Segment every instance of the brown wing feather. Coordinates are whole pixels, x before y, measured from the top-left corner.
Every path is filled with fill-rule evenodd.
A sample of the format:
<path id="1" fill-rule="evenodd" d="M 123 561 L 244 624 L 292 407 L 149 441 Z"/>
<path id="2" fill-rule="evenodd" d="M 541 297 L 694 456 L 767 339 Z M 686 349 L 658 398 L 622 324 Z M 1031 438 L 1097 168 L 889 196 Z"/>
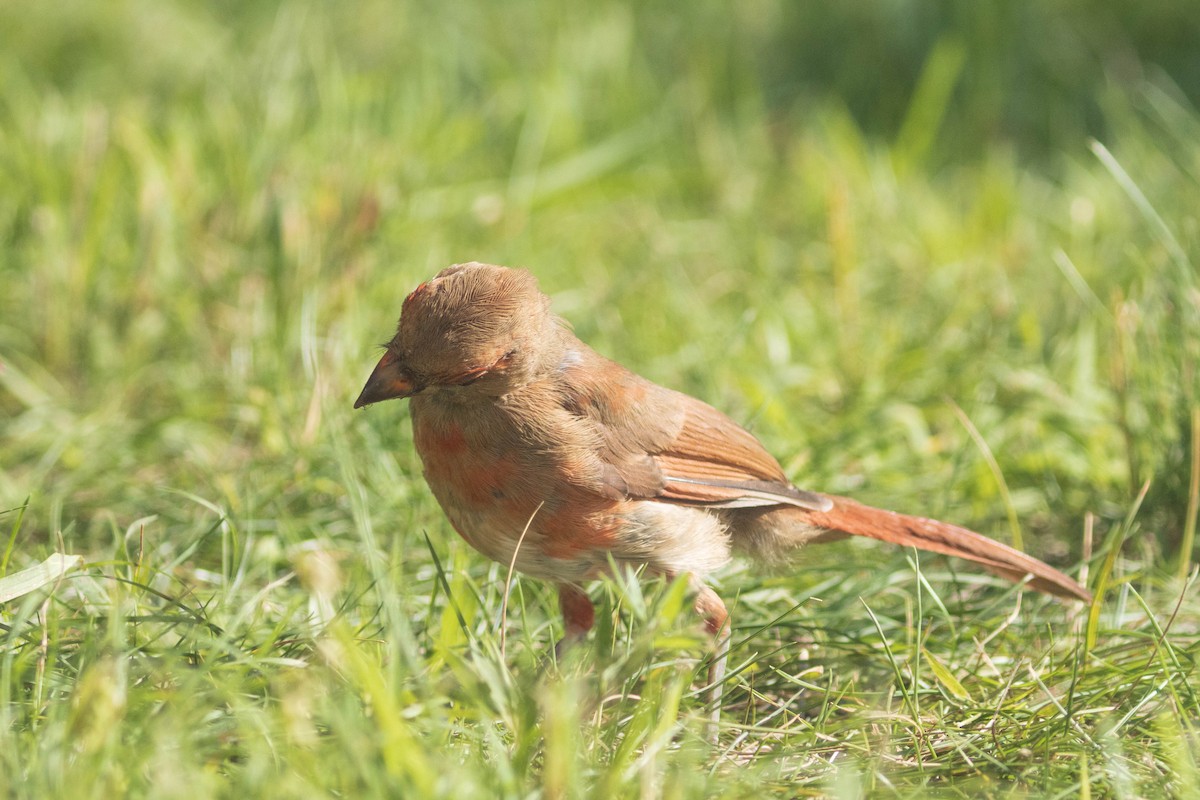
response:
<path id="1" fill-rule="evenodd" d="M 611 495 L 641 498 L 658 498 L 677 502 L 725 507 L 757 507 L 781 504 L 821 510 L 829 507 L 823 497 L 793 488 L 778 463 L 751 434 L 712 407 L 686 395 L 660 387 L 576 342 L 568 351 L 567 362 L 560 374 L 563 405 L 571 414 L 589 421 L 602 441 L 602 491 Z"/>
<path id="2" fill-rule="evenodd" d="M 685 395 L 679 395 L 683 423 L 674 439 L 654 455 L 665 472 L 695 479 L 768 481 L 787 485 L 787 479 L 775 458 L 765 450 L 755 437 L 714 408 Z"/>
<path id="3" fill-rule="evenodd" d="M 685 395 L 679 395 L 683 422 L 678 434 L 663 448 L 653 455 L 664 477 L 664 485 L 660 495 L 663 499 L 727 507 L 750 507 L 783 504 L 828 511 L 830 504 L 823 496 L 799 490 L 791 486 L 777 461 L 752 435 L 716 409 Z"/>

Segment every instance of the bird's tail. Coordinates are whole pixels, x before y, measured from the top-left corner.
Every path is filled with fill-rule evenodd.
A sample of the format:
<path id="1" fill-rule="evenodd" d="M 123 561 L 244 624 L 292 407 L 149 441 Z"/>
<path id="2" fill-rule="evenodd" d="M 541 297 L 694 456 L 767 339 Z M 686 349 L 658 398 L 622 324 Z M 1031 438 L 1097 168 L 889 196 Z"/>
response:
<path id="1" fill-rule="evenodd" d="M 910 546 L 975 562 L 992 572 L 1015 582 L 1022 582 L 1029 576 L 1028 584 L 1031 588 L 1056 596 L 1090 602 L 1093 596 L 1086 588 L 1068 576 L 1039 560 L 1006 545 L 959 526 L 930 519 L 900 514 L 863 505 L 847 498 L 828 496 L 834 505 L 827 511 L 789 509 L 793 516 L 803 516 L 806 523 L 823 529 L 872 538 L 904 546 Z"/>

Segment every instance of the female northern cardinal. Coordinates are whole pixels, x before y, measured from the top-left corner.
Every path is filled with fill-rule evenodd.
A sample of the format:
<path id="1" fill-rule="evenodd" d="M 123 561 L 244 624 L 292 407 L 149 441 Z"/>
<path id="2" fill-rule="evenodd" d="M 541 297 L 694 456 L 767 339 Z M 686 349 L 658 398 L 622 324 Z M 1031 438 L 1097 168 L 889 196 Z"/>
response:
<path id="1" fill-rule="evenodd" d="M 456 530 L 481 553 L 521 572 L 557 583 L 567 641 L 581 636 L 593 625 L 593 608 L 581 585 L 609 570 L 610 559 L 670 577 L 686 575 L 696 591 L 695 608 L 721 643 L 726 635 L 727 608 L 702 579 L 739 551 L 767 561 L 782 561 L 803 544 L 855 534 L 971 560 L 998 574 L 1047 593 L 1090 601 L 1090 592 L 1069 577 L 1034 558 L 959 526 L 864 506 L 849 499 L 801 490 L 790 484 L 778 463 L 748 431 L 702 401 L 656 385 L 595 352 L 571 334 L 529 272 L 479 263 L 450 266 L 412 292 L 404 302 L 397 331 L 354 405 L 358 408 L 387 399 L 412 397 L 413 438 L 429 485 Z M 717 686 L 722 663 L 709 675 Z"/>

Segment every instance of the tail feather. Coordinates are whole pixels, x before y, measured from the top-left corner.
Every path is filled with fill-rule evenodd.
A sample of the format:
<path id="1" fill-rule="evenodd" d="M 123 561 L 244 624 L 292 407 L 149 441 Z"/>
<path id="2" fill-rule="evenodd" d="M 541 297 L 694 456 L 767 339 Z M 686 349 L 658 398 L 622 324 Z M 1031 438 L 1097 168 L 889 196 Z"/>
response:
<path id="1" fill-rule="evenodd" d="M 847 498 L 828 495 L 834 506 L 827 511 L 805 510 L 804 515 L 809 523 L 818 527 L 871 538 L 957 557 L 975 562 L 992 572 L 1019 583 L 1029 576 L 1028 585 L 1036 590 L 1056 596 L 1091 602 L 1092 594 L 1075 580 L 1039 560 L 1008 546 L 962 527 L 930 519 L 905 515 L 863 505 Z"/>

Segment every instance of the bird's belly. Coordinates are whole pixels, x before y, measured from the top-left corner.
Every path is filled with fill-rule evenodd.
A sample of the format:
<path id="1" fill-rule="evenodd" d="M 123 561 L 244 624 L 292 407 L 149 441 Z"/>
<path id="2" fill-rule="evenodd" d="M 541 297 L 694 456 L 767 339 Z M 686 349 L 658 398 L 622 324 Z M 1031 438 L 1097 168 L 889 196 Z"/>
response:
<path id="1" fill-rule="evenodd" d="M 466 542 L 486 557 L 506 566 L 510 565 L 520 573 L 541 579 L 570 583 L 580 583 L 597 576 L 605 564 L 604 549 L 555 547 L 550 537 L 536 523 L 536 519 L 523 521 L 507 515 L 444 505 L 444 509 L 453 526 Z"/>

